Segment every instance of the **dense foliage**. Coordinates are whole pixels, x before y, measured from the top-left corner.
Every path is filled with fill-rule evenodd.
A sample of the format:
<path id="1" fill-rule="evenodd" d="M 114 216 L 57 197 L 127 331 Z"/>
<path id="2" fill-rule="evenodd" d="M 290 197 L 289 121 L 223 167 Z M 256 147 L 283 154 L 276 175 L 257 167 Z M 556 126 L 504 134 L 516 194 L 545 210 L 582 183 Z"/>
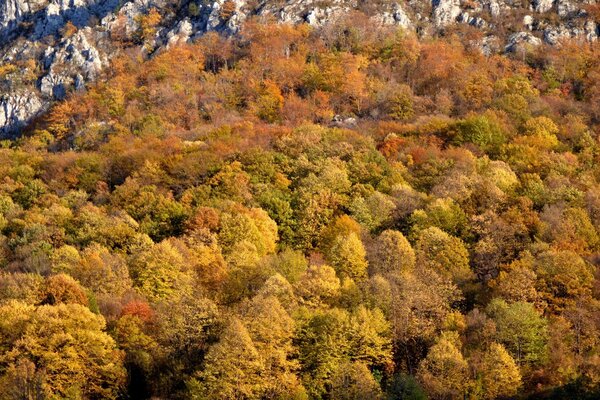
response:
<path id="1" fill-rule="evenodd" d="M 43 398 L 340 399 L 485 399 L 538 396 L 542 398 L 596 398 L 600 393 L 600 285 L 598 270 L 600 243 L 600 46 L 574 44 L 518 55 L 485 57 L 455 36 L 421 41 L 402 32 L 371 29 L 356 19 L 313 31 L 304 26 L 247 24 L 240 35 L 230 39 L 209 33 L 190 45 L 176 46 L 147 58 L 125 49 L 103 82 L 56 105 L 17 141 L 4 143 L 0 151 L 0 333 L 0 375 L 1 399 Z"/>

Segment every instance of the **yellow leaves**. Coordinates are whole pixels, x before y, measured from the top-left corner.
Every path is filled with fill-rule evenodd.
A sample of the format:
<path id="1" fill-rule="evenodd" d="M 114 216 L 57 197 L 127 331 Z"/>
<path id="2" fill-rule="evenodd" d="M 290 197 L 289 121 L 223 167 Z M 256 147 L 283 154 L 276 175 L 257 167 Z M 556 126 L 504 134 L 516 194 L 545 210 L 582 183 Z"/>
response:
<path id="1" fill-rule="evenodd" d="M 157 26 L 160 24 L 162 17 L 156 8 L 152 7 L 149 11 L 148 14 L 136 16 L 136 21 L 139 27 L 137 32 L 138 40 L 147 41 L 152 39 L 156 33 Z"/>
<path id="2" fill-rule="evenodd" d="M 481 382 L 485 399 L 491 399 L 515 396 L 522 385 L 521 378 L 521 374 L 517 365 L 511 356 L 502 345 L 493 342 L 483 356 L 479 368 L 481 375 Z"/>
<path id="3" fill-rule="evenodd" d="M 68 38 L 74 35 L 78 30 L 78 28 L 70 21 L 68 21 L 62 29 L 62 31 L 63 37 Z"/>
<path id="4" fill-rule="evenodd" d="M 190 80 L 199 79 L 204 69 L 205 57 L 201 51 L 201 47 L 197 45 L 192 46 L 186 45 L 174 46 L 160 53 L 145 64 L 141 72 L 144 79 L 153 80 L 167 80 L 170 84 L 188 85 Z M 176 68 L 172 67 L 177 64 Z"/>
<path id="5" fill-rule="evenodd" d="M 259 257 L 273 253 L 276 248 L 276 243 L 278 239 L 277 230 L 277 225 L 268 215 L 264 210 L 256 208 L 246 209 L 241 207 L 237 210 L 228 210 L 221 215 L 221 228 L 219 234 L 219 241 L 226 255 L 234 255 L 234 248 L 238 245 L 238 250 L 243 250 L 247 253 L 253 248 Z"/>
<path id="6" fill-rule="evenodd" d="M 191 398 L 195 400 L 231 400 L 243 398 L 258 398 L 264 382 L 261 375 L 264 370 L 264 364 L 246 328 L 239 319 L 234 318 L 225 329 L 218 343 L 212 346 L 208 352 L 205 359 L 206 367 L 197 373 L 195 378 L 191 383 Z"/>
<path id="7" fill-rule="evenodd" d="M 225 0 L 222 5 L 221 8 L 220 13 L 219 15 L 222 20 L 228 20 L 232 17 L 236 10 L 236 5 L 235 1 L 231 0 Z"/>
<path id="8" fill-rule="evenodd" d="M 367 275 L 367 270 L 366 251 L 359 237 L 354 232 L 347 235 L 339 235 L 334 241 L 329 252 L 329 260 L 340 278 L 350 278 L 358 282 L 364 280 Z"/>
<path id="9" fill-rule="evenodd" d="M 189 267 L 180 251 L 175 247 L 173 242 L 169 241 L 163 241 L 138 255 L 130 266 L 130 271 L 135 285 L 142 294 L 151 301 L 156 302 L 166 299 L 180 298 L 191 291 L 192 278 Z"/>
<path id="10" fill-rule="evenodd" d="M 17 71 L 19 68 L 15 65 L 11 63 L 4 63 L 0 65 L 0 79 L 4 79 L 9 75 Z"/>
<path id="11" fill-rule="evenodd" d="M 11 302 L 0 306 L 0 361 L 9 366 L 17 365 L 19 360 L 31 360 L 39 370 L 44 370 L 45 374 L 38 377 L 40 383 L 46 390 L 49 397 L 64 398 L 72 397 L 75 393 L 84 398 L 117 399 L 125 379 L 126 372 L 122 365 L 123 355 L 117 348 L 112 338 L 102 331 L 105 327 L 105 322 L 102 316 L 93 314 L 89 309 L 75 304 L 33 307 L 16 302 Z M 18 321 L 13 317 L 19 315 Z"/>
<path id="12" fill-rule="evenodd" d="M 259 94 L 253 106 L 255 108 L 255 112 L 258 117 L 266 122 L 273 123 L 278 121 L 284 104 L 284 99 L 278 86 L 274 82 L 266 80 L 260 85 Z"/>
<path id="13" fill-rule="evenodd" d="M 431 396 L 435 398 L 462 398 L 465 394 L 468 382 L 468 365 L 459 348 L 459 337 L 453 332 L 446 332 L 435 345 L 431 347 L 427 356 L 421 363 L 418 370 L 417 375 L 424 387 Z"/>
<path id="14" fill-rule="evenodd" d="M 125 92 L 118 87 L 106 86 L 103 89 L 102 105 L 107 109 L 109 116 L 116 117 L 121 116 L 125 110 Z"/>
<path id="15" fill-rule="evenodd" d="M 52 109 L 47 117 L 46 116 L 47 129 L 55 138 L 60 139 L 64 138 L 68 134 L 70 130 L 70 126 L 71 118 L 73 110 L 71 106 L 70 102 L 62 102 L 55 105 Z"/>
<path id="16" fill-rule="evenodd" d="M 45 297 L 44 302 L 48 304 L 79 304 L 84 306 L 88 306 L 88 298 L 82 286 L 69 275 L 61 274 L 51 276 L 47 279 L 45 287 Z"/>
<path id="17" fill-rule="evenodd" d="M 468 105 L 468 108 L 472 110 L 478 110 L 487 105 L 491 102 L 493 93 L 493 83 L 485 72 L 479 72 L 468 76 L 467 81 L 461 94 Z"/>

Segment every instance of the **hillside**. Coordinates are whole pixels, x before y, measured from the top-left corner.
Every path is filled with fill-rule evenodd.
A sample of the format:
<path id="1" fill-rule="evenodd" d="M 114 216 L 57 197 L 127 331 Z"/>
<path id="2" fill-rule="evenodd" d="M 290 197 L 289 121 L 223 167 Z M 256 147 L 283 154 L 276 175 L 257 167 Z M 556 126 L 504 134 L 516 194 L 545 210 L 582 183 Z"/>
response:
<path id="1" fill-rule="evenodd" d="M 5 61 L 0 67 L 4 137 L 0 144 L 0 399 L 260 399 L 333 400 L 468 399 L 598 399 L 600 391 L 600 45 L 582 30 L 553 43 L 545 31 L 594 25 L 595 5 L 559 2 L 544 4 L 423 3 L 345 2 L 85 3 L 10 2 L 0 12 Z M 528 28 L 521 25 L 525 14 L 534 19 Z M 487 23 L 469 23 L 466 13 Z"/>
<path id="2" fill-rule="evenodd" d="M 598 38 L 597 18 L 600 14 L 595 3 L 566 0 L 541 0 L 530 3 L 499 0 L 442 0 L 430 2 L 414 0 L 408 2 L 349 0 L 322 1 L 310 0 L 264 1 L 229 0 L 206 1 L 170 0 L 137 0 L 133 1 L 103 0 L 3 0 L 0 6 L 0 59 L 4 66 L 0 73 L 0 136 L 12 137 L 35 116 L 45 111 L 54 99 L 63 99 L 70 91 L 82 89 L 98 78 L 111 61 L 125 47 L 149 55 L 174 44 L 187 42 L 212 31 L 230 35 L 237 34 L 243 21 L 254 19 L 287 23 L 306 23 L 320 29 L 340 19 L 362 20 L 366 18 L 373 27 L 391 26 L 400 27 L 423 38 L 445 35 L 455 31 L 487 55 L 509 52 L 523 52 L 531 46 L 556 45 L 567 38 L 590 43 Z"/>

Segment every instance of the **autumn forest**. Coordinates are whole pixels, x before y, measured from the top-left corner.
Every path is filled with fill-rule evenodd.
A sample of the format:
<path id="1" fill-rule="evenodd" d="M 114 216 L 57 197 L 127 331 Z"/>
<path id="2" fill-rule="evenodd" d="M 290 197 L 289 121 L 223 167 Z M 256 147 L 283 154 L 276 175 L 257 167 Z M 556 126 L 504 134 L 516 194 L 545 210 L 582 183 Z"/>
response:
<path id="1" fill-rule="evenodd" d="M 448 28 L 440 37 L 423 39 L 397 28 L 375 28 L 355 14 L 322 28 L 247 21 L 238 35 L 205 34 L 193 42 L 143 54 L 125 40 L 104 76 L 85 91 L 74 91 L 29 125 L 18 138 L 0 144 L 0 399 L 295 399 L 350 400 L 441 399 L 598 399 L 600 392 L 600 45 L 568 41 L 553 47 L 522 48 L 516 53 L 485 56 L 473 43 L 476 33 L 465 27 Z M 140 38 L 153 33 L 152 14 L 141 25 Z M 0 69 L 0 81 L 10 72 Z"/>

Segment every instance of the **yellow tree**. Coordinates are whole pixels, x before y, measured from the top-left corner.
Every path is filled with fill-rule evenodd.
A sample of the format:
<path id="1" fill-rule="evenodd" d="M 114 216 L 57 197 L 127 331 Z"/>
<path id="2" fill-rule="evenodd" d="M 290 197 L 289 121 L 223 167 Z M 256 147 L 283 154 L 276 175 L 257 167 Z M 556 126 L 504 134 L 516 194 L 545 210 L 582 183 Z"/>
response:
<path id="1" fill-rule="evenodd" d="M 189 391 L 189 398 L 196 400 L 218 400 L 259 399 L 264 386 L 263 378 L 261 376 L 264 366 L 260 356 L 246 328 L 239 319 L 234 318 L 225 329 L 218 343 L 212 346 L 206 356 L 203 370 L 199 371 L 188 383 Z"/>
<path id="2" fill-rule="evenodd" d="M 431 347 L 427 356 L 421 363 L 417 372 L 417 377 L 432 399 L 452 399 L 463 398 L 467 390 L 468 380 L 468 364 L 460 351 L 458 335 L 453 332 L 448 332 L 443 334 L 435 345 Z"/>
<path id="3" fill-rule="evenodd" d="M 488 350 L 484 354 L 478 366 L 480 377 L 483 397 L 486 399 L 507 398 L 516 395 L 522 384 L 520 371 L 515 361 L 502 345 L 496 343 L 492 343 Z"/>
<path id="4" fill-rule="evenodd" d="M 338 236 L 335 240 L 327 256 L 332 265 L 340 278 L 348 277 L 356 281 L 360 281 L 366 279 L 367 275 L 367 270 L 366 251 L 359 237 L 353 232 L 348 235 L 342 236 Z"/>
<path id="5" fill-rule="evenodd" d="M 123 366 L 123 354 L 117 348 L 113 339 L 104 332 L 105 322 L 103 317 L 92 313 L 88 308 L 75 304 L 47 305 L 36 307 L 13 301 L 0 306 L 0 364 L 5 372 L 7 368 L 18 366 L 19 360 L 29 360 L 42 375 L 32 375 L 33 379 L 42 379 L 42 385 L 45 395 L 50 398 L 92 398 L 117 399 L 127 376 Z"/>

